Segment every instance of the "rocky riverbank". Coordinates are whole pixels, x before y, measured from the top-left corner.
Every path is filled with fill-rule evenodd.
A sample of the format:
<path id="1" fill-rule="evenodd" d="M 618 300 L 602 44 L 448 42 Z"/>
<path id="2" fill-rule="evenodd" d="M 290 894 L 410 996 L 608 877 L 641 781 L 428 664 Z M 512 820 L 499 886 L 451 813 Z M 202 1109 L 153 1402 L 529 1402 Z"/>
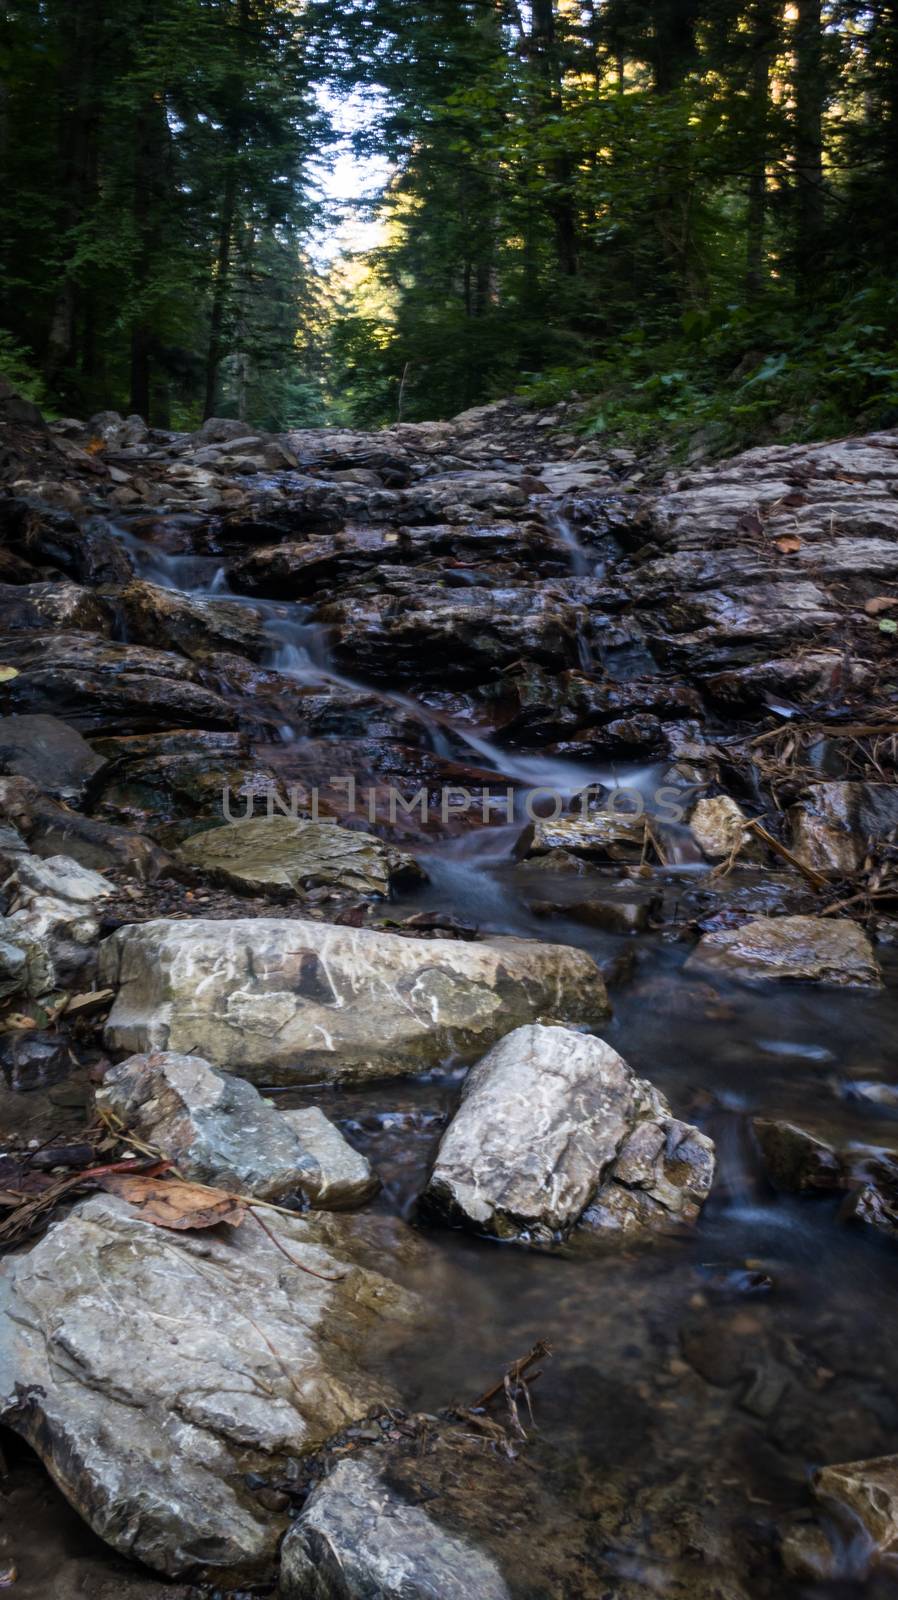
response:
<path id="1" fill-rule="evenodd" d="M 9 392 L 1 396 L 0 609 L 0 1043 L 6 1338 L 0 1363 L 3 1416 L 110 1550 L 159 1576 L 118 1568 L 116 1594 L 186 1593 L 183 1583 L 299 1595 L 564 1595 L 775 1597 L 840 1573 L 878 1590 L 898 1527 L 892 1505 L 898 1366 L 877 1319 L 898 1236 L 898 1093 L 890 1060 L 898 931 L 898 434 L 763 450 L 651 484 L 639 463 L 511 403 L 370 435 L 329 430 L 262 435 L 220 418 L 179 436 L 113 414 L 49 424 Z M 41 1564 L 9 1520 L 2 1553 L 29 1598 Z M 60 1559 L 59 1596 L 76 1595 L 97 1554 Z M 537 1387 L 514 1359 L 549 1343 L 557 1356 Z M 9 1478 L 9 1512 L 33 1472 L 23 1459 Z M 536 1524 L 544 1557 L 524 1560 Z M 841 1284 L 818 1294 L 836 1261 Z"/>

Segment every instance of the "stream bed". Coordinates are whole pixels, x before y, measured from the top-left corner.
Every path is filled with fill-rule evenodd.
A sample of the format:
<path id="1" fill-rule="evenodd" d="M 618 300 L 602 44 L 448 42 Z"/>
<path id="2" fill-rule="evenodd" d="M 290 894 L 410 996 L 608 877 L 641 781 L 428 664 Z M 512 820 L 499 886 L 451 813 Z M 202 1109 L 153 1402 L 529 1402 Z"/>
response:
<path id="1" fill-rule="evenodd" d="M 695 722 L 661 748 L 624 704 L 631 726 L 612 738 L 554 724 L 562 698 L 550 641 L 543 644 L 548 681 L 520 692 L 518 731 L 489 722 L 496 702 L 479 698 L 482 659 L 464 669 L 464 633 L 445 671 L 422 657 L 423 686 L 380 676 L 388 624 L 333 619 L 334 606 L 379 604 L 397 568 L 349 568 L 351 587 L 286 599 L 239 592 L 233 540 L 173 553 L 132 528 L 107 525 L 138 580 L 201 609 L 229 601 L 258 631 L 253 664 L 236 675 L 231 655 L 206 663 L 204 680 L 240 708 L 236 726 L 269 776 L 306 785 L 351 758 L 359 784 L 454 785 L 514 797 L 493 814 L 453 808 L 446 822 L 373 826 L 415 853 L 430 881 L 395 893 L 372 925 L 414 932 L 414 918 L 461 937 L 508 935 L 577 946 L 606 974 L 614 1012 L 601 1035 L 717 1146 L 715 1187 L 694 1227 L 616 1249 L 576 1231 L 555 1249 L 527 1249 L 425 1224 L 416 1211 L 439 1141 L 458 1104 L 465 1068 L 450 1060 L 430 1074 L 358 1086 L 262 1087 L 282 1111 L 317 1104 L 373 1165 L 383 1185 L 370 1209 L 412 1223 L 424 1247 L 401 1271 L 428 1308 L 428 1331 L 369 1354 L 413 1413 L 467 1405 L 540 1340 L 551 1346 L 525 1425 L 534 1462 L 585 1530 L 596 1600 L 734 1600 L 788 1597 L 873 1600 L 898 1593 L 889 1565 L 871 1566 L 869 1544 L 834 1531 L 837 1565 L 818 1579 L 789 1561 L 784 1534 L 813 1520 L 808 1478 L 822 1464 L 887 1456 L 898 1447 L 898 1347 L 893 1324 L 898 1259 L 893 1238 L 844 1220 L 841 1193 L 785 1194 L 770 1182 L 751 1122 L 756 1117 L 794 1122 L 863 1165 L 898 1150 L 898 939 L 886 918 L 876 950 L 885 983 L 865 990 L 785 983 L 750 984 L 684 968 L 698 929 L 722 914 L 777 916 L 805 908 L 808 884 L 773 857 L 713 871 L 685 825 L 656 823 L 663 848 L 648 860 L 551 865 L 520 852 L 527 791 L 557 794 L 562 815 L 587 788 L 647 803 L 670 781 L 691 797 L 708 785 Z M 629 546 L 617 539 L 618 493 L 606 502 L 530 498 L 514 515 L 538 521 L 550 571 L 526 577 L 532 592 L 553 591 L 568 627 L 566 685 L 600 684 L 625 702 L 628 684 L 679 677 L 604 588 Z M 21 1600 L 187 1595 L 110 1553 L 68 1509 L 33 1458 L 10 1437 L 0 1561 L 15 1563 Z M 85 1070 L 65 1082 L 0 1096 L 6 1129 L 32 1140 L 78 1128 L 90 1097 Z M 634 934 L 583 925 L 585 893 L 649 896 L 651 912 Z M 451 596 L 520 582 L 519 554 L 503 568 L 501 543 L 485 578 L 464 550 L 445 566 Z M 520 1579 L 518 1593 L 540 1600 L 575 1600 L 587 1591 L 560 1564 L 556 1581 Z M 219 818 L 168 812 L 154 834 L 166 846 Z M 124 608 L 115 612 L 115 645 L 146 647 Z M 502 655 L 501 692 L 508 697 L 518 666 L 510 646 Z M 119 823 L 136 819 L 119 798 L 96 812 Z M 704 727 L 709 742 L 731 732 L 718 707 Z M 123 727 L 99 731 L 129 759 Z"/>

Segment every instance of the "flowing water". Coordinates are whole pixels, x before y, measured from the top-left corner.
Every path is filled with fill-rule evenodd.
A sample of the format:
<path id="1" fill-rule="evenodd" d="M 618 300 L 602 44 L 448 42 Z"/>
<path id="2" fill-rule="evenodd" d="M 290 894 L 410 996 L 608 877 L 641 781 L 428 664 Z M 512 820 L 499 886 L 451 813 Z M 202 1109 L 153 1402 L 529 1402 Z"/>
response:
<path id="1" fill-rule="evenodd" d="M 786 1574 L 777 1554 L 782 1520 L 807 1508 L 807 1475 L 820 1463 L 882 1455 L 898 1448 L 898 1342 L 892 1333 L 898 1256 L 891 1245 L 840 1223 L 836 1199 L 777 1196 L 762 1174 L 749 1123 L 753 1115 L 790 1117 L 845 1145 L 898 1149 L 898 1113 L 877 1090 L 898 1080 L 894 1055 L 898 991 L 833 993 L 809 989 L 750 990 L 694 978 L 681 970 L 690 946 L 675 930 L 703 877 L 687 859 L 656 872 L 651 889 L 663 899 L 652 932 L 633 938 L 588 929 L 561 914 L 548 923 L 531 910 L 532 900 L 572 893 L 569 881 L 552 882 L 513 859 L 519 824 L 505 824 L 434 839 L 422 854 L 431 881 L 392 908 L 396 914 L 433 908 L 488 931 L 540 937 L 579 945 L 616 976 L 613 1017 L 603 1033 L 639 1074 L 655 1082 L 679 1114 L 706 1128 L 718 1142 L 719 1182 L 690 1235 L 612 1254 L 577 1240 L 555 1254 L 537 1254 L 440 1230 L 426 1230 L 424 1262 L 410 1272 L 434 1313 L 430 1336 L 373 1358 L 389 1368 L 410 1405 L 432 1411 L 452 1401 L 469 1401 L 540 1338 L 555 1352 L 536 1394 L 536 1428 L 563 1458 L 571 1500 L 598 1520 L 597 1562 L 608 1574 L 607 1594 L 692 1596 L 881 1596 L 898 1592 L 887 1573 L 871 1576 L 864 1545 L 845 1542 L 842 1578 L 823 1585 Z M 377 1208 L 410 1218 L 442 1130 L 458 1100 L 461 1074 L 450 1067 L 442 1074 L 366 1088 L 279 1091 L 280 1105 L 319 1104 L 370 1158 L 384 1179 Z M 653 768 L 597 770 L 543 756 L 509 754 L 483 733 L 432 713 L 404 694 L 383 697 L 418 716 L 444 751 L 465 747 L 500 781 L 576 794 L 590 783 L 648 792 L 658 776 Z M 332 670 L 322 632 L 302 606 L 241 599 L 260 616 L 269 641 L 268 664 L 304 688 L 318 683 L 375 693 Z M 210 598 L 230 598 L 218 563 L 163 555 L 129 540 L 134 564 L 154 581 Z M 698 1541 L 687 1561 L 673 1532 L 695 1506 L 703 1509 L 709 1544 Z M 568 550 L 574 576 L 589 572 L 591 559 L 560 515 L 553 530 Z M 624 1536 L 607 1534 L 608 1502 L 618 1495 L 639 1508 Z M 730 890 L 751 881 L 748 873 L 732 875 Z"/>

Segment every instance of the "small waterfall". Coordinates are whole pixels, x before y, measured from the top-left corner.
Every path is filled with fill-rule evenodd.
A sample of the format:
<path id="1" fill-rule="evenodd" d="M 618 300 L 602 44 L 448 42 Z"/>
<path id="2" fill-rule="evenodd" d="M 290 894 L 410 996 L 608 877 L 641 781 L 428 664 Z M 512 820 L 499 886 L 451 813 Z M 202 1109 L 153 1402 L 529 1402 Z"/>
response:
<path id="1" fill-rule="evenodd" d="M 556 538 L 567 554 L 572 576 L 592 576 L 596 566 L 596 560 L 585 550 L 580 542 L 571 520 L 558 508 L 553 507 L 544 512 L 544 520 L 547 528 Z"/>

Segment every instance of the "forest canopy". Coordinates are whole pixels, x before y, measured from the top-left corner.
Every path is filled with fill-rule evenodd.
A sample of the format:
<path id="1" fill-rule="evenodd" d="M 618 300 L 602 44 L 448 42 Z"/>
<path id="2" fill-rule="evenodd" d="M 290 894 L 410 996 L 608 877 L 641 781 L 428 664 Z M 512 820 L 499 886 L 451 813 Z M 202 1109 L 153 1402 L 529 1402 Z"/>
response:
<path id="1" fill-rule="evenodd" d="M 12 0 L 2 25 L 0 370 L 55 411 L 134 410 L 158 425 L 193 427 L 207 414 L 235 415 L 265 427 L 437 417 L 515 390 L 543 402 L 582 396 L 586 427 L 643 437 L 702 426 L 724 446 L 762 436 L 803 437 L 898 421 L 895 258 L 898 225 L 898 5 L 894 0 L 531 0 L 42 0 Z M 350 101 L 361 108 L 352 136 L 359 155 L 378 155 L 389 175 L 376 204 L 376 242 L 359 257 L 321 246 L 335 226 L 318 180 L 336 138 L 331 108 Z"/>

